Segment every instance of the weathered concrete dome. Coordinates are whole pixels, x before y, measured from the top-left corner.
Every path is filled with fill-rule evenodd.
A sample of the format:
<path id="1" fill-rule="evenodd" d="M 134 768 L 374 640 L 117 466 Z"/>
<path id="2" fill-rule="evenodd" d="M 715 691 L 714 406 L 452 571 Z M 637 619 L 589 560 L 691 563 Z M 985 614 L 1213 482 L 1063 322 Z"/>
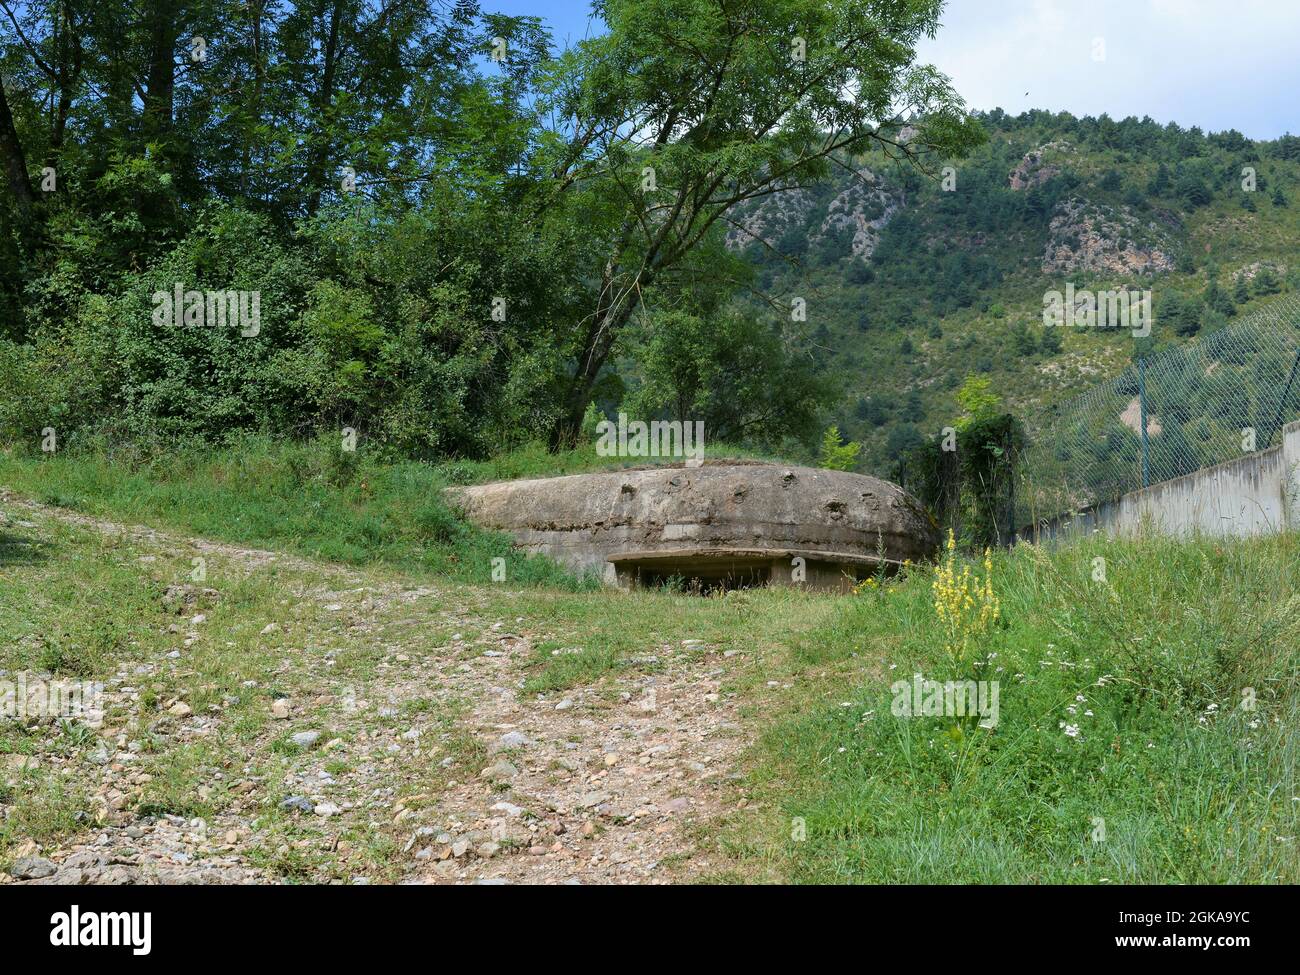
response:
<path id="1" fill-rule="evenodd" d="M 448 490 L 470 519 L 481 526 L 512 533 L 519 549 L 546 554 L 579 571 L 598 571 L 608 583 L 626 586 L 657 582 L 675 575 L 721 585 L 803 582 L 814 588 L 844 588 L 873 571 L 881 561 L 890 564 L 930 557 L 938 546 L 938 533 L 922 505 L 896 485 L 870 476 L 804 467 L 734 462 L 712 462 L 698 467 L 666 466 L 494 483 Z"/>

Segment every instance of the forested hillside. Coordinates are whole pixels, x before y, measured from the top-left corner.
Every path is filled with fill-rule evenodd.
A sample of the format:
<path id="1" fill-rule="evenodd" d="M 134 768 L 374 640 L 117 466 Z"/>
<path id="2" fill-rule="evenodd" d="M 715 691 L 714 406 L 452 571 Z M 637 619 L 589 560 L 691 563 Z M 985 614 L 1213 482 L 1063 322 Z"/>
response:
<path id="1" fill-rule="evenodd" d="M 1221 328 L 1237 315 L 1300 285 L 1300 137 L 1255 143 L 1234 132 L 1210 133 L 1138 119 L 1083 118 L 1037 111 L 1013 117 L 998 111 L 980 116 L 989 140 L 966 159 L 926 174 L 898 167 L 882 151 L 846 160 L 822 183 L 778 194 L 752 205 L 738 217 L 728 242 L 758 267 L 756 287 L 778 309 L 800 296 L 806 301 L 811 353 L 823 371 L 842 375 L 844 393 L 834 415 L 843 433 L 864 443 L 864 467 L 888 473 L 898 453 L 917 439 L 935 434 L 959 412 L 954 395 L 966 375 L 986 375 L 1013 411 L 1031 421 L 1040 406 L 1058 401 L 1118 372 L 1137 352 L 1179 343 Z M 1151 290 L 1155 318 L 1150 338 L 1135 340 L 1127 330 L 1043 327 L 1044 292 L 1075 288 Z M 1254 191 L 1242 189 L 1253 169 Z"/>

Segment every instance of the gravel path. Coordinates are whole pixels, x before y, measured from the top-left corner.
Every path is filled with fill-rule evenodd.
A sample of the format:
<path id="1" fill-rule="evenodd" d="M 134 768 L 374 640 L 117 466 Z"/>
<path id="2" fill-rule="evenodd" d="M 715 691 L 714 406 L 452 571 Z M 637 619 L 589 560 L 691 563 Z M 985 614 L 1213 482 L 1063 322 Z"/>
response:
<path id="1" fill-rule="evenodd" d="M 282 553 L 187 537 L 48 507 L 0 491 L 15 523 L 38 528 L 46 518 L 120 537 L 142 550 L 207 553 L 253 572 L 267 567 L 309 573 L 314 582 L 289 594 L 301 607 L 338 614 L 347 639 L 357 645 L 382 638 L 387 652 L 359 702 L 329 673 L 328 661 L 303 661 L 317 694 L 290 702 L 281 733 L 303 716 L 327 727 L 283 783 L 242 776 L 272 744 L 265 734 L 225 761 L 214 787 L 230 790 L 231 799 L 211 821 L 135 813 L 131 801 L 144 784 L 126 732 L 107 739 L 90 763 L 71 759 L 60 773 L 85 779 L 105 808 L 98 821 L 56 848 L 20 848 L 9 881 L 33 883 L 266 883 L 282 879 L 255 852 L 268 841 L 258 814 L 287 787 L 295 794 L 304 821 L 323 824 L 323 841 L 349 863 L 338 834 L 346 825 L 379 828 L 394 840 L 384 879 L 407 883 L 660 883 L 690 881 L 721 863 L 707 825 L 740 802 L 734 766 L 743 741 L 732 703 L 718 688 L 732 659 L 696 640 L 645 646 L 642 669 L 622 668 L 594 683 L 543 696 L 520 690 L 547 620 L 484 617 L 482 592 L 466 586 L 433 587 Z M 188 714 L 182 701 L 168 707 L 152 732 L 187 744 L 221 730 L 221 708 Z M 133 708 L 136 681 L 174 663 L 168 660 L 125 667 L 105 683 L 109 702 Z M 390 636 L 394 628 L 436 626 L 457 631 L 442 646 L 409 653 Z M 415 698 L 456 705 L 454 727 L 392 716 Z M 368 870 L 349 877 L 305 875 L 299 881 L 371 882 Z M 430 791 L 412 801 L 408 784 L 427 777 Z M 331 756 L 352 761 L 347 773 L 324 770 Z M 202 604 L 204 595 L 179 592 L 172 597 Z M 445 743 L 457 735 L 471 744 L 452 751 Z M 25 759 L 6 755 L 13 773 Z"/>

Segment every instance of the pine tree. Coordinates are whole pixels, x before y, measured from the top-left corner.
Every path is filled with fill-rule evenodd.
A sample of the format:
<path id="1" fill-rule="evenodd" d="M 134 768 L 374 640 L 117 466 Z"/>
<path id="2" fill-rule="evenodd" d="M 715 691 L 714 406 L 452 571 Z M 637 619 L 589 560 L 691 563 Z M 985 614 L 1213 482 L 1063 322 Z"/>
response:
<path id="1" fill-rule="evenodd" d="M 1231 297 L 1219 287 L 1217 281 L 1211 280 L 1203 295 L 1203 301 L 1207 307 L 1229 318 L 1236 313 L 1236 308 Z"/>
<path id="2" fill-rule="evenodd" d="M 1147 189 L 1148 195 L 1153 196 L 1161 196 L 1167 193 L 1170 185 L 1170 174 L 1166 165 L 1161 163 L 1152 179 L 1149 183 Z"/>
<path id="3" fill-rule="evenodd" d="M 1280 286 L 1274 274 L 1270 268 L 1263 266 L 1256 275 L 1254 281 L 1254 291 L 1257 296 L 1265 296 L 1279 293 Z"/>
<path id="4" fill-rule="evenodd" d="M 824 469 L 842 471 L 852 471 L 856 465 L 861 446 L 858 442 L 844 443 L 837 425 L 832 425 L 826 429 L 823 436 L 818 466 Z"/>

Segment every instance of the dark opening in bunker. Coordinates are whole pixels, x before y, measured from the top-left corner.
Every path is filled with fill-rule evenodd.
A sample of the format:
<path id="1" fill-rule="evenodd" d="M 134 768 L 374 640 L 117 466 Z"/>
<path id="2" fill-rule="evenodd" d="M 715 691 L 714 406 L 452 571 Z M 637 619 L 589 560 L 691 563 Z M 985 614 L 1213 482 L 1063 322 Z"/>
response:
<path id="1" fill-rule="evenodd" d="M 898 566 L 886 560 L 882 567 L 870 556 L 854 556 L 810 550 L 769 549 L 738 551 L 682 548 L 672 552 L 636 552 L 622 553 L 611 557 L 619 585 L 625 588 L 668 588 L 683 592 L 700 594 L 773 585 L 791 585 L 818 590 L 851 591 L 857 582 L 879 572 L 892 573 Z"/>
<path id="2" fill-rule="evenodd" d="M 769 553 L 748 552 L 743 554 L 712 551 L 681 550 L 670 554 L 631 553 L 614 559 L 620 584 L 626 587 L 668 588 L 688 593 L 705 594 L 714 592 L 766 586 L 774 581 L 773 559 Z"/>
<path id="3" fill-rule="evenodd" d="M 714 592 L 767 586 L 771 580 L 771 564 L 720 563 L 700 565 L 685 564 L 672 566 L 654 565 L 635 567 L 635 584 L 642 587 L 661 587 L 689 593 L 708 594 Z"/>

